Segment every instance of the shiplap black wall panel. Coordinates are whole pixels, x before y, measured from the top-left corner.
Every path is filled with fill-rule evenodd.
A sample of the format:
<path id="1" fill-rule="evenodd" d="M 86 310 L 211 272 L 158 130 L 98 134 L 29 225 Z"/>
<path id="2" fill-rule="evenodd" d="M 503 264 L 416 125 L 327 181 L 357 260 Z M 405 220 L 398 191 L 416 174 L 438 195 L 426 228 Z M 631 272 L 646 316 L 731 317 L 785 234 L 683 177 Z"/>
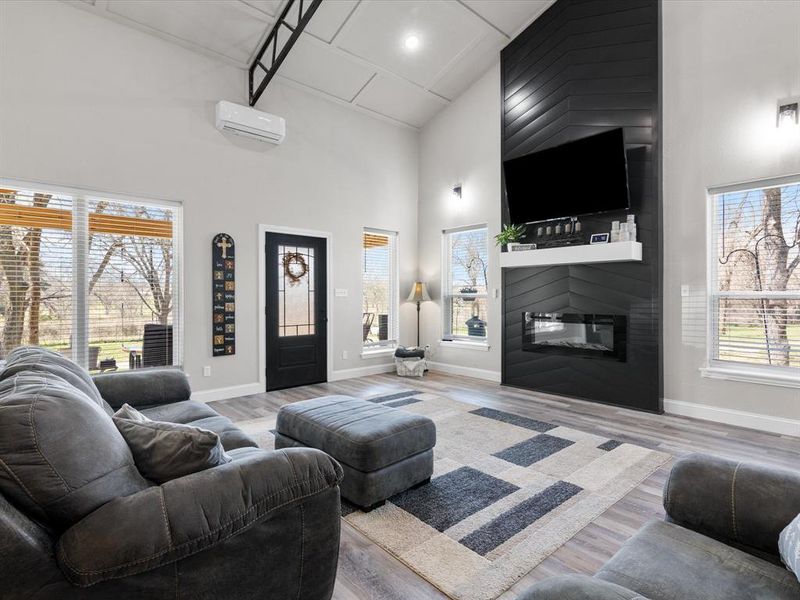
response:
<path id="1" fill-rule="evenodd" d="M 659 152 L 660 103 L 659 84 L 659 8 L 657 0 L 559 0 L 502 51 L 502 155 L 503 161 L 617 127 L 624 127 L 632 211 L 636 216 L 639 240 L 643 245 L 643 262 L 600 264 L 583 264 L 503 270 L 503 382 L 511 385 L 655 412 L 662 412 L 661 317 L 661 180 Z M 627 361 L 522 351 L 522 313 L 531 310 L 542 312 L 569 312 L 628 315 Z M 625 220 L 625 211 L 581 218 L 586 234 L 610 230 L 611 220 Z M 507 222 L 507 204 L 503 201 L 503 221 Z M 580 165 L 575 165 L 575 177 L 580 177 Z M 565 181 L 564 193 L 569 194 L 569 181 Z M 531 187 L 535 189 L 535 174 L 531 174 Z"/>

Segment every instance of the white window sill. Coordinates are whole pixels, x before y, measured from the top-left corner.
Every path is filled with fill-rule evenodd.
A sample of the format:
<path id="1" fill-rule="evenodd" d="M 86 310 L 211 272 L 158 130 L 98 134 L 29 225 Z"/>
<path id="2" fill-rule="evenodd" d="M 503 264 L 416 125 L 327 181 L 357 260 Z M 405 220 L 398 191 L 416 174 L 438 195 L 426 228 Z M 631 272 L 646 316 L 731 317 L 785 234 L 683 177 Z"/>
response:
<path id="1" fill-rule="evenodd" d="M 800 388 L 800 369 L 797 373 L 793 373 L 788 368 L 776 367 L 766 367 L 762 368 L 743 365 L 732 367 L 714 365 L 700 369 L 701 375 L 706 378 L 719 379 L 733 381 L 794 388 Z"/>
<path id="2" fill-rule="evenodd" d="M 395 346 L 385 346 L 387 347 L 368 348 L 362 349 L 361 354 L 361 358 L 372 358 L 390 355 L 393 355 L 395 351 Z"/>
<path id="3" fill-rule="evenodd" d="M 440 348 L 452 348 L 473 350 L 482 351 L 488 351 L 490 347 L 487 342 L 471 342 L 460 340 L 441 340 L 439 344 Z"/>

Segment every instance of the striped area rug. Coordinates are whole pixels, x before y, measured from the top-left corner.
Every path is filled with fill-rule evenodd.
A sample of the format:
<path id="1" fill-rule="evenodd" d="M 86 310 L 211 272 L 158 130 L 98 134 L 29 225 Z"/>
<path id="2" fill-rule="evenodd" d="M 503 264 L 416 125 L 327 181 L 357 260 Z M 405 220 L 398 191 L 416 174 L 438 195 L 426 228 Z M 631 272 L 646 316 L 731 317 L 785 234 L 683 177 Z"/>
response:
<path id="1" fill-rule="evenodd" d="M 408 391 L 370 399 L 375 402 L 426 415 L 435 421 L 438 430 L 432 483 L 394 496 L 382 507 L 366 514 L 343 500 L 343 518 L 450 597 L 462 600 L 487 600 L 496 598 L 670 459 L 668 454 L 573 429 L 488 408 L 482 408 L 428 393 Z M 272 442 L 262 423 L 260 445 L 270 448 Z"/>

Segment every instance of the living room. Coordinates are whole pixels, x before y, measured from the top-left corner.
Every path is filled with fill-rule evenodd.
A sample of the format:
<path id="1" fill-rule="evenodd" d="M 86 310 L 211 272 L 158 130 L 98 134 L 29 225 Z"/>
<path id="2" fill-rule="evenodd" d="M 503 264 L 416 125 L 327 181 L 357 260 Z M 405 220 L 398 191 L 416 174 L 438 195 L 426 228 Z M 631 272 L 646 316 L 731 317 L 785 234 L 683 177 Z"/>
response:
<path id="1" fill-rule="evenodd" d="M 753 0 L 0 0 L 0 448 L 1 598 L 586 598 L 705 599 L 800 598 L 800 80 L 800 0 Z"/>

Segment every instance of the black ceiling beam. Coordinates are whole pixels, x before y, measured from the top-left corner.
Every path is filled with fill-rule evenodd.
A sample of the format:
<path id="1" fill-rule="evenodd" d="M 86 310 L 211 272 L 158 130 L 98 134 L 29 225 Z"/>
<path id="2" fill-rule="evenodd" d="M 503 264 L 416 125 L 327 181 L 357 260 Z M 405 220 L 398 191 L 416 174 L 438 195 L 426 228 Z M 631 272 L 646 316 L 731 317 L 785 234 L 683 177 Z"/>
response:
<path id="1" fill-rule="evenodd" d="M 262 46 L 259 50 L 249 68 L 249 106 L 254 106 L 281 65 L 320 4 L 323 0 L 289 0 L 274 25 Z M 279 52 L 277 47 L 278 41 L 278 32 L 283 25 L 292 33 Z M 285 20 L 291 9 L 299 1 L 298 12 L 298 21 L 296 25 L 292 25 Z M 266 73 L 254 92 L 254 78 L 257 67 Z M 272 46 L 271 59 L 268 67 L 262 60 L 269 47 Z"/>

